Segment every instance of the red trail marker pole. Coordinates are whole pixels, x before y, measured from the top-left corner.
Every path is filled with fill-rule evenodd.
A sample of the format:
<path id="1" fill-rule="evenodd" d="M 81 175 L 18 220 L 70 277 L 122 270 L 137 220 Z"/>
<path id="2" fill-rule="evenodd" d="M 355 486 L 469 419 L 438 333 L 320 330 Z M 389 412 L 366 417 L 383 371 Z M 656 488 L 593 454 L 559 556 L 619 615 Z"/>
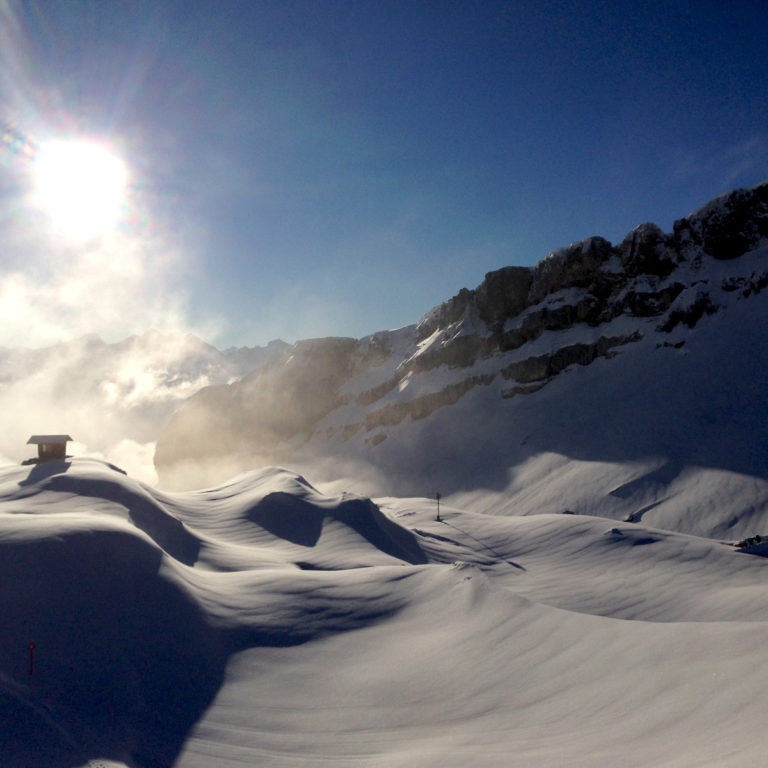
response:
<path id="1" fill-rule="evenodd" d="M 33 640 L 29 644 L 30 662 L 29 675 L 33 675 L 33 668 L 34 670 L 33 664 L 34 652 L 36 645 Z"/>

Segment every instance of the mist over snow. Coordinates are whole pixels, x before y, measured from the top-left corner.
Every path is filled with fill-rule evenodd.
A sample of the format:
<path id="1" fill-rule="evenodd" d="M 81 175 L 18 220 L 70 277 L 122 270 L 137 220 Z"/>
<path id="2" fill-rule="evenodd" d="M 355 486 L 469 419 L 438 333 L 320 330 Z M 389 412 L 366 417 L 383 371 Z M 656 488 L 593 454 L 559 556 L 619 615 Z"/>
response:
<path id="1" fill-rule="evenodd" d="M 263 368 L 226 387 L 204 388 L 177 409 L 160 435 L 155 458 L 161 484 L 176 489 L 198 488 L 227 479 L 236 472 L 271 463 L 291 467 L 329 488 L 351 488 L 368 495 L 424 496 L 440 492 L 462 508 L 499 514 L 529 514 L 570 511 L 635 521 L 707 536 L 746 536 L 768 523 L 768 457 L 759 424 L 768 423 L 766 335 L 768 324 L 768 185 L 727 193 L 677 221 L 669 234 L 651 224 L 640 225 L 615 245 L 598 236 L 557 250 L 533 268 L 507 267 L 488 274 L 475 290 L 464 290 L 426 314 L 418 324 L 361 338 L 305 339 L 286 349 Z"/>
<path id="2" fill-rule="evenodd" d="M 125 467 L 135 477 L 154 483 L 158 480 L 153 467 L 154 444 L 165 421 L 182 401 L 204 386 L 228 383 L 258 368 L 283 345 L 279 341 L 265 347 L 230 348 L 222 352 L 201 339 L 216 338 L 223 324 L 197 311 L 193 322 L 183 283 L 196 262 L 193 252 L 185 246 L 183 237 L 145 209 L 151 204 L 134 189 L 126 205 L 125 222 L 108 231 L 74 239 L 56 230 L 29 192 L 10 219 L 7 248 L 0 275 L 0 402 L 6 426 L 0 439 L 0 457 L 15 463 L 30 456 L 25 443 L 30 434 L 69 433 L 76 439 L 69 449 L 76 454 L 99 457 Z"/>
<path id="3" fill-rule="evenodd" d="M 209 2 L 0 0 L 0 768 L 750 768 L 764 764 L 768 743 L 768 171 L 768 3 L 493 0 L 478 2 Z M 73 436 L 62 458 L 43 436 Z"/>
<path id="4" fill-rule="evenodd" d="M 192 334 L 149 331 L 114 343 L 107 343 L 97 336 L 88 335 L 42 348 L 0 348 L 0 408 L 4 414 L 4 429 L 0 441 L 0 454 L 5 457 L 5 463 L 18 462 L 34 455 L 26 441 L 31 434 L 70 433 L 76 441 L 68 447 L 72 454 L 100 457 L 120 466 L 135 478 L 155 483 L 157 479 L 153 465 L 155 443 L 159 430 L 179 404 L 204 386 L 228 383 L 257 368 L 284 346 L 279 341 L 267 347 L 233 349 L 221 352 Z"/>
<path id="5" fill-rule="evenodd" d="M 429 311 L 415 325 L 360 338 L 322 338 L 219 351 L 193 334 L 151 330 L 114 343 L 89 334 L 39 348 L 0 347 L 0 407 L 5 425 L 0 448 L 11 461 L 0 473 L 0 638 L 0 762 L 4 768 L 211 768 L 357 765 L 371 768 L 748 766 L 758 764 L 768 748 L 763 726 L 768 697 L 763 661 L 768 621 L 768 456 L 763 428 L 768 422 L 768 185 L 729 192 L 675 223 L 672 233 L 644 223 L 615 245 L 598 236 L 557 250 L 533 268 L 505 267 Z M 63 431 L 78 439 L 67 459 L 22 465 L 28 434 Z"/>

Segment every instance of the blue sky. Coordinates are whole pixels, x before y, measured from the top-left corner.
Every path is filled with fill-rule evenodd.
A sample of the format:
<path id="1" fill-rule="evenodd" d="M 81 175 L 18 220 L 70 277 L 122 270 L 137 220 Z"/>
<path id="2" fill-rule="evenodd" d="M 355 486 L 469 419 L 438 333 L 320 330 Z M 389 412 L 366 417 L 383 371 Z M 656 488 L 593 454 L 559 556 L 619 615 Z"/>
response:
<path id="1" fill-rule="evenodd" d="M 18 157 L 0 162 L 0 238 L 0 302 L 24 285 L 31 296 L 18 304 L 28 314 L 48 305 L 60 320 L 36 334 L 20 324 L 15 343 L 37 343 L 89 330 L 118 338 L 150 324 L 190 326 L 221 347 L 329 335 L 358 336 L 415 322 L 427 310 L 504 265 L 533 265 L 555 248 L 597 233 L 615 242 L 638 224 L 650 220 L 669 230 L 673 220 L 732 187 L 752 185 L 768 178 L 768 58 L 765 53 L 766 2 L 604 2 L 539 0 L 464 2 L 283 0 L 27 2 L 0 1 L 1 118 L 37 142 L 79 134 L 105 141 L 118 149 L 131 171 L 134 212 L 120 245 L 85 255 L 70 253 L 68 275 L 51 258 L 65 248 L 45 242 L 33 210 L 18 201 L 26 180 Z M 78 277 L 98 267 L 101 259 L 106 271 L 98 280 Z"/>

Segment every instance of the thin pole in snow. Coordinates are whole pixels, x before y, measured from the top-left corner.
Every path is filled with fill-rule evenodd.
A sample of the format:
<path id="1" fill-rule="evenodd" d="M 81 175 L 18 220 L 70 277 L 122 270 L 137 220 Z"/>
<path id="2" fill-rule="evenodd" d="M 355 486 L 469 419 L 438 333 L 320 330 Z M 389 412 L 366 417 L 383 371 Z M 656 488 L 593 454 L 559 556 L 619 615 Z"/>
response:
<path id="1" fill-rule="evenodd" d="M 435 497 L 436 495 L 437 509 L 437 514 L 436 521 L 441 522 L 442 522 L 441 518 L 440 517 L 440 500 L 441 496 L 439 492 L 436 492 Z"/>
<path id="2" fill-rule="evenodd" d="M 30 641 L 29 646 L 30 660 L 29 675 L 33 675 L 33 662 L 34 652 L 36 645 L 34 641 Z"/>

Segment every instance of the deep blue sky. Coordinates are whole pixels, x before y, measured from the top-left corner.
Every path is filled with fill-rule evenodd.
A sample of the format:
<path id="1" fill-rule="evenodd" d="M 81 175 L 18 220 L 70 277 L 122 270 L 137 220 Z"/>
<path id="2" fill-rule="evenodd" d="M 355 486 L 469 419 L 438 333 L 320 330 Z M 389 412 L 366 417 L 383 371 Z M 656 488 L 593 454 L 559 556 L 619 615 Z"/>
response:
<path id="1" fill-rule="evenodd" d="M 532 265 L 553 249 L 597 233 L 615 242 L 640 223 L 651 220 L 669 231 L 673 221 L 729 188 L 754 184 L 768 177 L 768 4 L 761 0 L 603 2 L 539 0 L 464 2 L 276 0 L 153 2 L 107 0 L 10 3 L 0 0 L 1 100 L 11 121 L 37 140 L 79 132 L 113 141 L 124 152 L 150 228 L 179 253 L 161 289 L 181 298 L 184 315 L 194 327 L 218 327 L 217 346 L 329 335 L 357 336 L 414 322 L 432 306 L 481 281 L 487 271 L 511 264 Z M 25 262 L 7 232 L 4 270 Z M 15 190 L 11 163 L 0 164 L 6 205 Z M 143 297 L 137 294 L 125 333 L 138 329 Z M 0 229 L 30 224 L 18 214 L 0 217 Z"/>

